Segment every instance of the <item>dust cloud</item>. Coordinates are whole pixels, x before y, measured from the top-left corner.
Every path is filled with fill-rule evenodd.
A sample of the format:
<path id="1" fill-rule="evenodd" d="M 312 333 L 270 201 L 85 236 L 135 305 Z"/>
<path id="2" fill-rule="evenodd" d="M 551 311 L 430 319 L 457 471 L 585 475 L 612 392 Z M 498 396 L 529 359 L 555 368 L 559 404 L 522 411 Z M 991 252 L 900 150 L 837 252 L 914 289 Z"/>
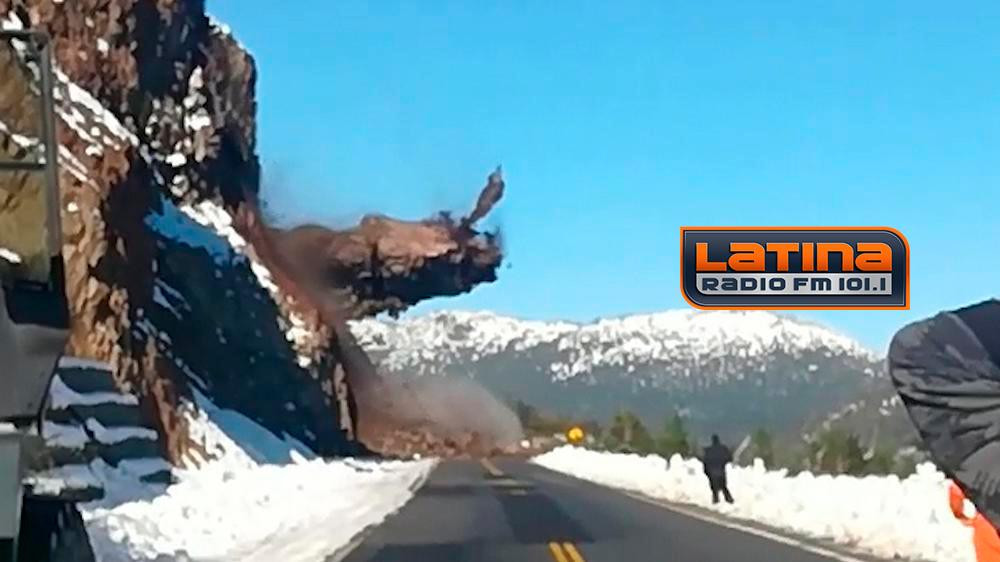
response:
<path id="1" fill-rule="evenodd" d="M 464 378 L 425 377 L 409 379 L 399 375 L 387 376 L 379 373 L 358 381 L 354 388 L 359 412 L 359 434 L 362 440 L 374 448 L 402 452 L 424 452 L 445 456 L 466 454 L 479 455 L 514 448 L 523 437 L 523 429 L 515 413 L 476 381 Z"/>
<path id="2" fill-rule="evenodd" d="M 475 227 L 502 198 L 505 187 L 499 167 L 489 177 L 469 215 L 455 221 L 447 212 L 423 221 L 404 221 L 378 215 L 365 216 L 356 227 L 339 231 L 318 225 L 302 225 L 286 229 L 270 227 L 261 212 L 259 201 L 251 196 L 237 224 L 281 287 L 297 302 L 311 305 L 326 326 L 334 330 L 330 348 L 342 363 L 353 394 L 352 416 L 360 440 L 374 450 L 396 454 L 419 451 L 444 456 L 487 453 L 517 445 L 523 432 L 516 414 L 472 379 L 388 377 L 378 372 L 348 329 L 347 321 L 384 313 L 395 314 L 424 299 L 467 292 L 479 284 L 494 281 L 503 256 L 498 233 L 479 232 Z"/>

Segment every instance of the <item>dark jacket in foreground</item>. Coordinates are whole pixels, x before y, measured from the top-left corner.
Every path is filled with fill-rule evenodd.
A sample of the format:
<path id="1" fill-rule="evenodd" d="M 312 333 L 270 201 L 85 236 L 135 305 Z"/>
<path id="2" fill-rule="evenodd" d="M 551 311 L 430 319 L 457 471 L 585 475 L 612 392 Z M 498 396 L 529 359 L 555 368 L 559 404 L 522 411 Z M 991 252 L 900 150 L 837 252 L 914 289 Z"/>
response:
<path id="1" fill-rule="evenodd" d="M 954 311 L 941 313 L 931 318 L 907 326 L 898 332 L 891 343 L 888 359 L 890 376 L 912 420 L 936 464 L 958 484 L 994 527 L 1000 526 L 1000 301 L 992 300 Z"/>

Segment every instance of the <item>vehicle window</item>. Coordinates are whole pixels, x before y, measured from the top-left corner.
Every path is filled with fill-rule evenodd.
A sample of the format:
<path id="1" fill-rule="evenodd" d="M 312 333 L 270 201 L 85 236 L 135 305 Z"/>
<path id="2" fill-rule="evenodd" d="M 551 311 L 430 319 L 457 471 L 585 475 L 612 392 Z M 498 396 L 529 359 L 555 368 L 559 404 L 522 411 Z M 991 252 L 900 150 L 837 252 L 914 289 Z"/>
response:
<path id="1" fill-rule="evenodd" d="M 51 252 L 48 243 L 47 215 L 48 207 L 42 111 L 39 67 L 33 60 L 32 46 L 25 40 L 8 36 L 0 39 L 0 276 L 43 282 L 48 279 Z"/>

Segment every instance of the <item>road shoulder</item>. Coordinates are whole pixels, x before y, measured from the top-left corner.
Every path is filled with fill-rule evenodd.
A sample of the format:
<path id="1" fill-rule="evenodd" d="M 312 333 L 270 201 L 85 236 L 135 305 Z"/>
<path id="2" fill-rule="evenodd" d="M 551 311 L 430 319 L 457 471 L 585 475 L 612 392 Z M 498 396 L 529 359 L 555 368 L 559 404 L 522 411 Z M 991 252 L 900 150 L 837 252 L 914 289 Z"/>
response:
<path id="1" fill-rule="evenodd" d="M 333 553 L 324 558 L 324 562 L 341 562 L 359 547 L 370 534 L 387 520 L 406 507 L 407 504 L 413 500 L 417 493 L 424 485 L 428 480 L 433 472 L 438 468 L 440 462 L 435 462 L 434 465 L 408 486 L 411 496 L 407 501 L 396 510 L 386 514 L 383 520 L 369 525 L 363 528 L 357 533 L 345 544 L 339 548 Z"/>
<path id="2" fill-rule="evenodd" d="M 597 486 L 614 491 L 639 501 L 669 510 L 675 513 L 734 530 L 750 534 L 843 562 L 924 562 L 926 561 L 882 558 L 856 548 L 824 539 L 796 534 L 790 531 L 758 522 L 732 517 L 700 506 L 670 501 L 580 478 L 570 474 L 552 470 L 543 466 L 531 463 L 535 467 L 586 484 Z"/>

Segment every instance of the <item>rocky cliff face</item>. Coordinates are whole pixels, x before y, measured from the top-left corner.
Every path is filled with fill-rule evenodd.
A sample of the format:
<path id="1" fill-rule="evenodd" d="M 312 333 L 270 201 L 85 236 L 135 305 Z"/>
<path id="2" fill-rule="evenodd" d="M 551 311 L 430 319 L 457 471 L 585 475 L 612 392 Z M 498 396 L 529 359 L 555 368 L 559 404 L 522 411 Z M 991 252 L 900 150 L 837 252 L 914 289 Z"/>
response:
<path id="1" fill-rule="evenodd" d="M 65 257 L 73 327 L 68 353 L 110 362 L 119 387 L 138 396 L 143 411 L 158 429 L 166 456 L 177 463 L 192 446 L 179 410 L 197 391 L 228 407 L 244 411 L 274 432 L 290 434 L 325 455 L 350 450 L 350 413 L 343 407 L 345 386 L 336 382 L 321 325 L 295 314 L 278 287 L 262 285 L 267 269 L 231 227 L 232 217 L 258 188 L 259 168 L 255 151 L 254 67 L 251 58 L 225 30 L 209 21 L 200 2 L 85 1 L 43 2 L 0 2 L 8 27 L 28 26 L 50 32 L 57 69 L 56 86 Z M 288 336 L 294 322 L 307 337 Z"/>
<path id="2" fill-rule="evenodd" d="M 268 229 L 268 236 L 277 255 L 286 258 L 285 270 L 292 271 L 310 291 L 315 300 L 331 317 L 356 319 L 384 312 L 395 314 L 414 304 L 431 296 L 459 294 L 471 290 L 476 284 L 494 281 L 502 255 L 494 233 L 481 234 L 473 229 L 475 223 L 489 212 L 502 196 L 504 184 L 499 168 L 488 177 L 475 208 L 465 217 L 456 221 L 447 214 L 423 221 L 402 221 L 383 216 L 366 216 L 356 228 L 334 231 L 315 225 L 305 225 L 286 230 Z"/>
<path id="3" fill-rule="evenodd" d="M 201 394 L 221 407 L 240 411 L 276 434 L 291 436 L 323 455 L 356 452 L 356 414 L 351 385 L 375 374 L 363 354 L 359 355 L 340 318 L 400 308 L 436 294 L 454 294 L 493 277 L 501 255 L 496 241 L 473 230 L 479 209 L 459 224 L 441 220 L 415 223 L 371 218 L 356 229 L 339 234 L 321 229 L 320 243 L 331 247 L 326 266 L 340 273 L 320 291 L 317 272 L 302 269 L 293 252 L 307 236 L 273 230 L 261 221 L 256 199 L 260 174 L 255 149 L 254 61 L 225 28 L 206 17 L 203 2 L 195 0 L 0 0 L 0 14 L 7 28 L 30 27 L 47 31 L 53 38 L 65 261 L 73 327 L 68 353 L 110 363 L 117 387 L 137 397 L 142 411 L 158 432 L 165 457 L 176 463 L 200 447 L 188 435 L 182 408 Z M 496 192 L 499 175 L 490 184 Z"/>

